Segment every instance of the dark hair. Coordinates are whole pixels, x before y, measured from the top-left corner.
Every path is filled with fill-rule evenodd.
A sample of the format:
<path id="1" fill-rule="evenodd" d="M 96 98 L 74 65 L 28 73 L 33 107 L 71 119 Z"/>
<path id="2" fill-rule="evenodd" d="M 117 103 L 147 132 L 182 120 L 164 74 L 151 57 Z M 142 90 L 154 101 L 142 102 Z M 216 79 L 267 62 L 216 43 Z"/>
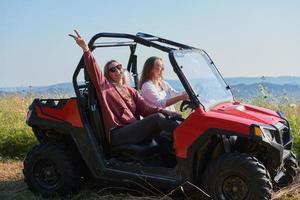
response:
<path id="1" fill-rule="evenodd" d="M 151 74 L 152 76 L 151 72 L 154 67 L 154 64 L 156 60 L 161 60 L 162 62 L 162 59 L 158 57 L 154 56 L 153 56 L 151 57 L 150 57 L 145 61 L 144 66 L 142 72 L 142 73 L 139 84 L 139 89 L 141 89 L 143 84 L 149 80 L 151 79 Z"/>

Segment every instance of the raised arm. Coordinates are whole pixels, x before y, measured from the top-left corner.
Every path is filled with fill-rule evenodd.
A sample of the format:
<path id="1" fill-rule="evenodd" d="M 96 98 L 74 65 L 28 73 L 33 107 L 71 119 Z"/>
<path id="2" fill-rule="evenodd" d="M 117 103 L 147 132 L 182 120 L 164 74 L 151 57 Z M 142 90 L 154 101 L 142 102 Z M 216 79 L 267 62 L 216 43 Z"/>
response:
<path id="1" fill-rule="evenodd" d="M 101 90 L 105 84 L 108 84 L 108 82 L 105 77 L 95 59 L 93 55 L 90 51 L 88 46 L 85 41 L 75 29 L 76 36 L 71 34 L 68 35 L 74 38 L 79 47 L 81 47 L 84 53 L 84 61 L 86 69 L 91 80 L 96 89 L 97 90 L 101 91 Z"/>

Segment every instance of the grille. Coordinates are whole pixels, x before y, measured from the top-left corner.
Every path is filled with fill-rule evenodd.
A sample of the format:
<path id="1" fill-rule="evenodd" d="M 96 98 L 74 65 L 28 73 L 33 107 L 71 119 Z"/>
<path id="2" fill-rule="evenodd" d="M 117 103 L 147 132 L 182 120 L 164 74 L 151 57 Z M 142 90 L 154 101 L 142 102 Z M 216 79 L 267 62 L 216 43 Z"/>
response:
<path id="1" fill-rule="evenodd" d="M 280 134 L 275 134 L 276 142 L 278 142 L 278 143 L 283 145 L 283 146 L 288 143 L 291 139 L 291 137 L 290 128 L 289 128 L 287 123 L 283 123 L 279 122 L 274 126 L 278 129 L 279 133 Z"/>

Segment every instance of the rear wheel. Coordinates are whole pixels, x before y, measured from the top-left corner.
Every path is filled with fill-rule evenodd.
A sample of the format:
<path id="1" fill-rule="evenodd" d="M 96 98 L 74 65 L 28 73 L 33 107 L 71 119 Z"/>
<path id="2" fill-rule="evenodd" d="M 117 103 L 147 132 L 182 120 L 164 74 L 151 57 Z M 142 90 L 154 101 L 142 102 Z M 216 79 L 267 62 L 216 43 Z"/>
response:
<path id="1" fill-rule="evenodd" d="M 234 200 L 271 199 L 272 187 L 269 174 L 263 164 L 258 161 L 257 159 L 246 154 L 234 153 L 229 154 L 225 154 L 210 163 L 207 167 L 202 178 L 202 184 L 207 190 L 213 199 L 224 200 Z"/>
<path id="2" fill-rule="evenodd" d="M 27 155 L 24 161 L 24 167 L 23 172 L 25 181 L 32 192 L 42 195 L 44 197 L 50 197 L 56 195 L 65 195 L 77 191 L 78 187 L 79 187 L 80 175 L 79 163 L 71 155 L 64 146 L 65 145 L 57 144 L 45 143 L 47 144 L 40 144 L 34 147 Z"/>
<path id="3" fill-rule="evenodd" d="M 290 157 L 286 159 L 284 165 L 285 171 L 283 176 L 277 181 L 276 186 L 280 188 L 290 185 L 293 181 L 297 174 L 297 170 L 298 164 L 296 159 L 296 155 L 292 152 Z"/>

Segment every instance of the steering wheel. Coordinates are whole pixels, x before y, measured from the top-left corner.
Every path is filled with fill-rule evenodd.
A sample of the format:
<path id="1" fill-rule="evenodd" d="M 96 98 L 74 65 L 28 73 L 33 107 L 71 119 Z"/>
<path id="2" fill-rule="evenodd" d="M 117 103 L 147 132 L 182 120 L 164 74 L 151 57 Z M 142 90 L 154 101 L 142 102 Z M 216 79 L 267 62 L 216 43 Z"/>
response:
<path id="1" fill-rule="evenodd" d="M 186 100 L 182 101 L 182 102 L 180 106 L 180 111 L 183 112 L 189 108 L 192 108 L 191 101 L 187 100 Z"/>

